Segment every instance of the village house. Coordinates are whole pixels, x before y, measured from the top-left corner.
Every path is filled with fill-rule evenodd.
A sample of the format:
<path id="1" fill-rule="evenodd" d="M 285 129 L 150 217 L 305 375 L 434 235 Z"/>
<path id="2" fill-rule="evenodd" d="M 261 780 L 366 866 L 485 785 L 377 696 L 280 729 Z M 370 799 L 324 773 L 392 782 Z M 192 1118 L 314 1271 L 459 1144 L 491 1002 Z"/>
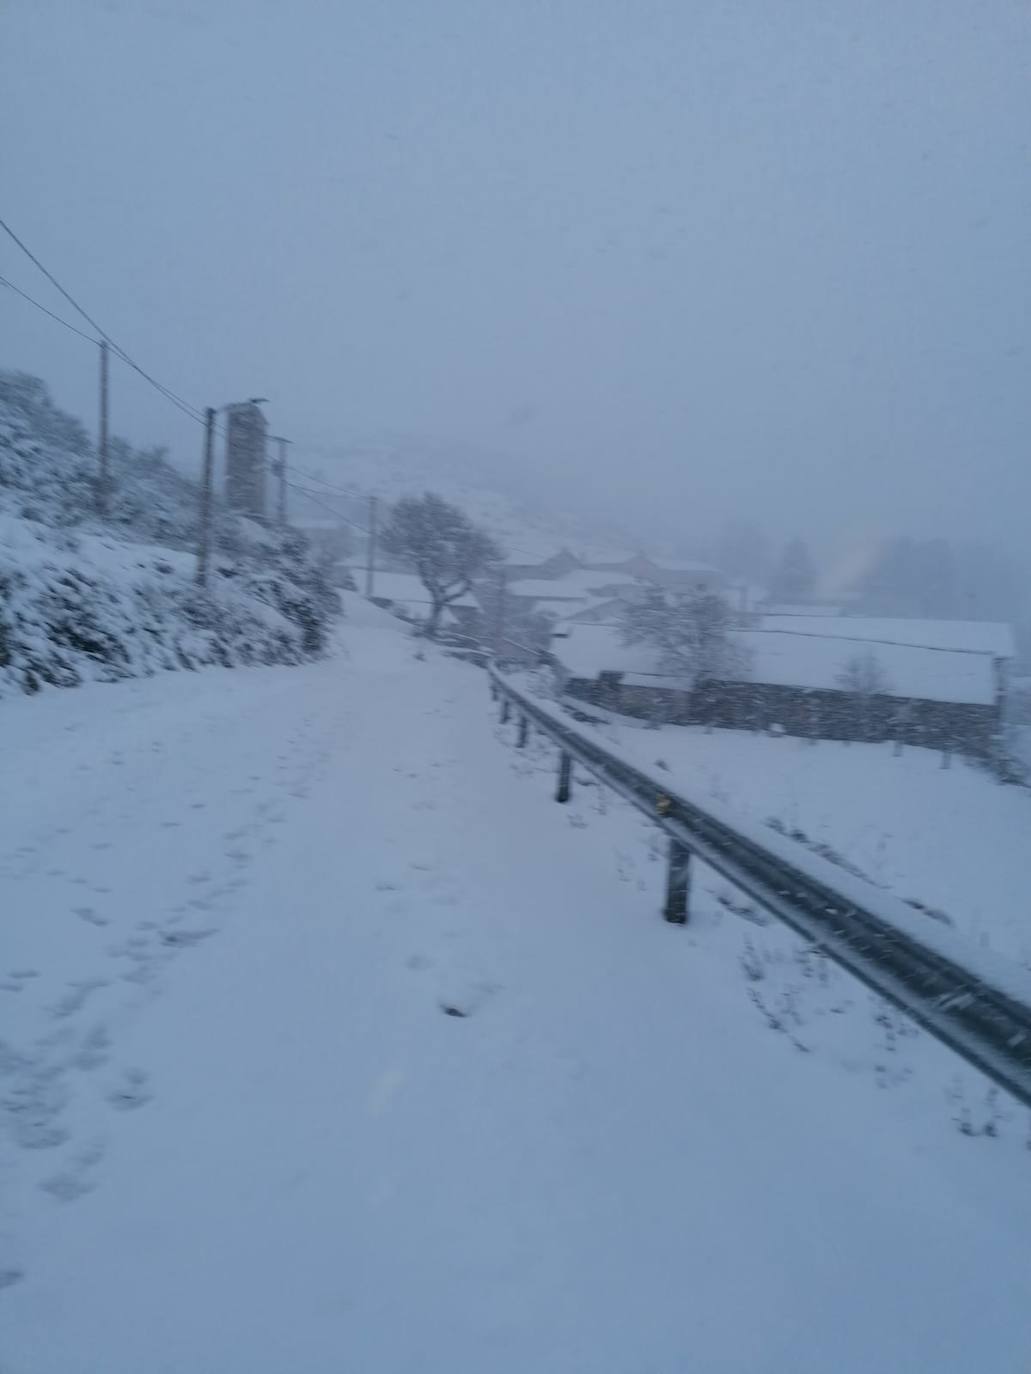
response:
<path id="1" fill-rule="evenodd" d="M 1009 626 L 987 623 L 789 616 L 764 618 L 756 628 L 730 632 L 745 665 L 732 678 L 688 683 L 668 673 L 653 648 L 625 645 L 614 624 L 568 623 L 553 641 L 552 652 L 565 694 L 609 710 L 666 723 L 777 731 L 802 737 L 869 741 L 889 741 L 956 751 L 987 759 L 994 757 L 1002 723 L 1008 664 L 1015 650 Z M 875 665 L 864 683 L 862 665 Z"/>

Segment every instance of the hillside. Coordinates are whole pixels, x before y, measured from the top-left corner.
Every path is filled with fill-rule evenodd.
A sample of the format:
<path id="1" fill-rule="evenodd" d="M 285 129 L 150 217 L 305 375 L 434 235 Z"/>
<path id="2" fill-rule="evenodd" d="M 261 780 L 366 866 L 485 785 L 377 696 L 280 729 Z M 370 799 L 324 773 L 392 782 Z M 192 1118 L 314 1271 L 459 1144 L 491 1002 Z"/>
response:
<path id="1" fill-rule="evenodd" d="M 338 446 L 298 447 L 297 461 L 301 468 L 344 492 L 343 497 L 301 474 L 296 482 L 317 494 L 317 504 L 294 491 L 291 505 L 299 518 L 326 516 L 326 506 L 362 526 L 366 523 L 368 496 L 373 493 L 386 502 L 431 489 L 456 504 L 493 533 L 514 562 L 544 559 L 564 546 L 594 560 L 618 559 L 653 543 L 646 532 L 591 512 L 591 492 L 572 492 L 522 481 L 517 464 L 497 454 L 408 435 L 359 436 Z"/>
<path id="2" fill-rule="evenodd" d="M 216 548 L 209 591 L 193 582 L 199 498 L 196 485 L 175 470 L 159 450 L 138 451 L 116 438 L 110 447 L 113 488 L 110 517 L 102 520 L 94 512 L 96 456 L 82 424 L 54 406 L 43 381 L 20 374 L 0 373 L 0 695 L 150 674 L 159 670 L 265 663 L 298 663 L 320 652 L 338 601 L 299 535 L 263 529 L 216 506 Z"/>

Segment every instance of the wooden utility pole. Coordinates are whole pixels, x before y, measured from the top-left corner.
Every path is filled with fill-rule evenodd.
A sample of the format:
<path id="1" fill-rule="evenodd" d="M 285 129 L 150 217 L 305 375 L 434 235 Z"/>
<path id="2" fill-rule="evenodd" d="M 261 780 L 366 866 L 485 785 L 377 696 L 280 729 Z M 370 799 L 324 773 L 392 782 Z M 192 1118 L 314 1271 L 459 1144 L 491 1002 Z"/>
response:
<path id="1" fill-rule="evenodd" d="M 377 497 L 373 495 L 369 501 L 369 518 L 365 596 L 370 599 L 374 594 L 374 585 L 377 536 L 377 524 L 378 504 Z"/>
<path id="2" fill-rule="evenodd" d="M 108 344 L 107 339 L 101 339 L 100 344 L 100 380 L 98 449 L 99 465 L 96 499 L 96 508 L 99 515 L 108 515 L 110 491 L 108 420 L 108 379 L 109 367 Z"/>
<path id="3" fill-rule="evenodd" d="M 507 571 L 503 565 L 498 571 L 497 601 L 495 617 L 494 634 L 494 660 L 500 659 L 505 633 L 507 590 Z"/>
<path id="4" fill-rule="evenodd" d="M 278 478 L 278 496 L 277 519 L 280 527 L 285 527 L 287 523 L 287 486 L 286 475 L 287 471 L 286 452 L 286 447 L 289 441 L 282 437 L 277 437 L 276 441 L 278 446 L 278 459 L 276 465 L 276 471 Z"/>
<path id="5" fill-rule="evenodd" d="M 666 921 L 675 924 L 686 924 L 689 919 L 689 909 L 691 866 L 691 854 L 689 849 L 678 841 L 671 839 L 669 845 L 666 898 L 663 914 Z"/>
<path id="6" fill-rule="evenodd" d="M 196 573 L 196 582 L 202 587 L 207 587 L 210 556 L 214 463 L 214 436 L 215 408 L 207 407 L 205 414 L 205 426 L 202 479 L 200 497 L 199 528 Z"/>

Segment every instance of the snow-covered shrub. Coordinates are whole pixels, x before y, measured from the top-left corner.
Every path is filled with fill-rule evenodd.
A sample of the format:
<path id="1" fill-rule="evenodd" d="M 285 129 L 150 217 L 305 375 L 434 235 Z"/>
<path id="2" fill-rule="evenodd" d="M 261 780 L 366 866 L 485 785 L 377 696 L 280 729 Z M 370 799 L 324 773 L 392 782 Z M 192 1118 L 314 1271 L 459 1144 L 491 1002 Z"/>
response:
<path id="1" fill-rule="evenodd" d="M 42 380 L 24 374 L 0 371 L 0 509 L 49 526 L 114 527 L 141 541 L 167 544 L 179 548 L 191 548 L 196 539 L 198 502 L 196 485 L 171 465 L 161 448 L 137 450 L 116 436 L 108 443 L 112 490 L 111 517 L 101 525 L 94 516 L 97 472 L 96 453 L 82 424 L 55 406 Z"/>
<path id="2" fill-rule="evenodd" d="M 341 602 L 324 565 L 312 556 L 304 537 L 292 530 L 272 530 L 232 514 L 216 503 L 214 548 L 207 589 L 193 582 L 198 496 L 195 484 L 172 468 L 159 450 L 138 451 L 115 439 L 111 446 L 114 492 L 110 520 L 100 521 L 94 511 L 95 458 L 83 427 L 54 406 L 42 382 L 19 374 L 0 373 L 0 694 L 145 675 L 174 668 L 299 663 L 321 653 Z"/>

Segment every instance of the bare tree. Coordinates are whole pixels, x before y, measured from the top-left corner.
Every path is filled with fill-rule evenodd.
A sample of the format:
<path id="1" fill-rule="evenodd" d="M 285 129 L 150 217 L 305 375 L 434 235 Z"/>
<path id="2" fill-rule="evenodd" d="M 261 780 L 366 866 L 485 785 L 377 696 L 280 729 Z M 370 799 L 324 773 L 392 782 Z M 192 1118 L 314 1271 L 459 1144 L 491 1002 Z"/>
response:
<path id="1" fill-rule="evenodd" d="M 836 678 L 837 684 L 842 691 L 850 695 L 857 702 L 861 735 L 868 740 L 872 734 L 874 698 L 891 696 L 892 685 L 874 652 L 870 648 L 855 654 L 845 661 Z"/>
<path id="2" fill-rule="evenodd" d="M 431 492 L 419 497 L 404 497 L 393 506 L 380 536 L 383 549 L 411 564 L 430 596 L 431 609 L 423 630 L 431 640 L 437 635 L 442 614 L 446 607 L 466 594 L 475 580 L 502 557 L 500 549 L 489 535 L 477 526 L 459 509 Z"/>
<path id="3" fill-rule="evenodd" d="M 857 653 L 846 660 L 836 678 L 838 686 L 843 690 L 861 696 L 891 695 L 891 683 L 884 672 L 876 655 L 872 650 L 868 649 Z"/>
<path id="4" fill-rule="evenodd" d="M 681 679 L 688 691 L 701 681 L 715 681 L 746 676 L 749 668 L 748 655 L 731 633 L 736 620 L 726 601 L 712 593 L 677 593 L 650 586 L 641 598 L 626 602 L 619 612 L 623 640 L 628 644 L 646 644 L 657 650 L 662 670 Z"/>

